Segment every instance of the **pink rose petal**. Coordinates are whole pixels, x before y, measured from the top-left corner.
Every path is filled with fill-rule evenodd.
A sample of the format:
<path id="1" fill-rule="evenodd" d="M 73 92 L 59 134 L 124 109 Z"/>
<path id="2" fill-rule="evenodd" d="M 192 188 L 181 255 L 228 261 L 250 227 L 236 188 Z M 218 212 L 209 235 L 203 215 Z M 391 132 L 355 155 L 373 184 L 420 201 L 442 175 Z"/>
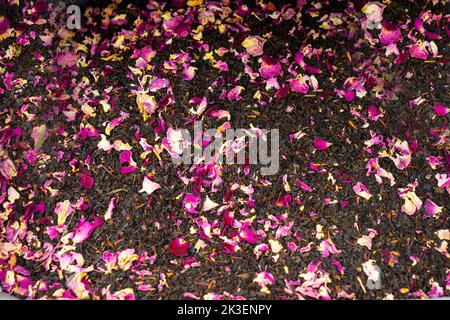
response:
<path id="1" fill-rule="evenodd" d="M 259 36 L 248 36 L 242 43 L 242 44 L 249 54 L 253 56 L 259 56 L 263 54 L 263 50 L 264 44 L 267 41 Z"/>
<path id="2" fill-rule="evenodd" d="M 426 199 L 423 206 L 424 208 L 424 216 L 429 217 L 433 217 L 442 212 L 443 207 L 438 206 L 437 204 L 432 201 L 428 199 Z"/>
<path id="3" fill-rule="evenodd" d="M 142 189 L 138 192 L 145 192 L 150 195 L 151 194 L 155 191 L 161 188 L 160 184 L 156 183 L 151 180 L 146 176 L 145 176 L 143 181 L 143 185 Z"/>
<path id="4" fill-rule="evenodd" d="M 92 187 L 94 183 L 94 179 L 89 175 L 91 174 L 83 173 L 81 176 L 80 182 L 83 187 L 87 189 L 88 189 Z"/>
<path id="5" fill-rule="evenodd" d="M 372 196 L 372 195 L 364 184 L 360 182 L 357 182 L 353 188 L 354 192 L 359 196 L 364 198 L 367 200 L 369 200 Z"/>
<path id="6" fill-rule="evenodd" d="M 450 112 L 450 108 L 443 105 L 437 104 L 435 104 L 433 110 L 434 108 L 434 112 L 436 115 L 444 117 L 445 116 Z"/>
<path id="7" fill-rule="evenodd" d="M 321 150 L 321 151 L 325 150 L 333 144 L 323 139 L 319 138 L 315 138 L 314 143 L 314 145 L 317 150 Z"/>
<path id="8" fill-rule="evenodd" d="M 188 255 L 189 251 L 189 243 L 184 240 L 185 239 L 179 238 L 175 238 L 170 242 L 169 247 L 169 251 L 173 256 L 180 257 L 184 257 Z"/>

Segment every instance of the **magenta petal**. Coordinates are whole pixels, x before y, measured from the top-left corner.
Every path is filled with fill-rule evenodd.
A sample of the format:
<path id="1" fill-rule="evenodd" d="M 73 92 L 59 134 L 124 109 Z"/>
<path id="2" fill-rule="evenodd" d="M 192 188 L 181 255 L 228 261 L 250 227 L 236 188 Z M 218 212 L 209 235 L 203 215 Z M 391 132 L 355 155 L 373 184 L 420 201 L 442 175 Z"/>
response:
<path id="1" fill-rule="evenodd" d="M 338 260 L 334 259 L 331 262 L 331 264 L 335 266 L 342 275 L 344 272 L 344 268 L 340 262 Z"/>
<path id="2" fill-rule="evenodd" d="M 80 180 L 81 185 L 85 188 L 88 189 L 92 187 L 94 183 L 94 179 L 88 174 L 83 173 Z"/>
<path id="3" fill-rule="evenodd" d="M 322 151 L 327 149 L 328 147 L 332 145 L 331 143 L 323 139 L 319 138 L 315 138 L 314 143 L 315 148 Z"/>
<path id="4" fill-rule="evenodd" d="M 123 166 L 125 167 L 121 167 L 119 171 L 120 171 L 120 174 L 125 175 L 123 174 L 128 174 L 134 172 L 136 170 L 136 166 Z"/>
<path id="5" fill-rule="evenodd" d="M 354 100 L 355 98 L 355 92 L 350 90 L 349 90 L 345 93 L 344 97 L 347 102 L 350 102 Z"/>
<path id="6" fill-rule="evenodd" d="M 297 78 L 289 80 L 291 90 L 298 93 L 304 93 L 304 94 L 308 93 L 309 89 L 308 85 L 305 82 L 303 78 Z"/>
<path id="7" fill-rule="evenodd" d="M 232 226 L 234 222 L 234 213 L 231 211 L 224 214 L 223 218 L 223 222 L 225 225 Z"/>
<path id="8" fill-rule="evenodd" d="M 251 244 L 255 244 L 259 239 L 259 237 L 258 236 L 254 234 L 253 230 L 250 228 L 246 228 L 239 233 L 239 236 L 244 240 Z"/>
<path id="9" fill-rule="evenodd" d="M 303 190 L 310 192 L 314 191 L 313 190 L 311 187 L 299 179 L 296 179 L 296 181 Z"/>
<path id="10" fill-rule="evenodd" d="M 379 36 L 382 43 L 385 45 L 396 43 L 402 39 L 402 36 L 399 28 L 394 26 L 389 25 L 388 28 L 383 27 Z"/>
<path id="11" fill-rule="evenodd" d="M 410 55 L 416 58 L 425 60 L 428 56 L 428 52 L 426 49 L 426 45 L 425 47 L 424 43 L 419 43 L 412 45 L 410 48 Z"/>
<path id="12" fill-rule="evenodd" d="M 0 35 L 4 33 L 8 30 L 9 26 L 9 22 L 7 18 L 3 16 L 0 16 Z"/>
<path id="13" fill-rule="evenodd" d="M 84 242 L 91 234 L 94 230 L 99 224 L 94 222 L 94 223 L 87 221 L 86 221 L 84 217 L 82 217 L 80 222 L 75 228 L 73 234 L 72 241 L 76 244 L 78 244 Z"/>
<path id="14" fill-rule="evenodd" d="M 169 247 L 169 252 L 173 255 L 177 257 L 184 257 L 188 255 L 189 249 L 189 243 L 184 240 L 185 239 L 179 238 L 175 238 L 170 242 Z"/>
<path id="15" fill-rule="evenodd" d="M 434 113 L 439 116 L 445 116 L 450 112 L 450 108 L 447 107 L 443 105 L 437 104 L 435 105 L 434 106 Z"/>
<path id="16" fill-rule="evenodd" d="M 423 207 L 425 212 L 424 215 L 427 217 L 433 217 L 437 214 L 442 212 L 442 208 L 432 201 L 428 199 L 426 199 Z"/>
<path id="17" fill-rule="evenodd" d="M 265 79 L 275 78 L 281 74 L 282 74 L 282 70 L 281 66 L 277 61 L 276 59 L 266 56 L 265 56 L 261 59 L 263 60 L 259 71 L 260 71 L 261 76 Z"/>
<path id="18" fill-rule="evenodd" d="M 383 114 L 375 105 L 371 105 L 368 107 L 368 111 L 369 117 L 368 115 L 369 120 L 376 121 L 378 121 L 379 118 L 383 116 Z"/>
<path id="19" fill-rule="evenodd" d="M 183 200 L 182 203 L 186 211 L 192 214 L 196 214 L 198 213 L 196 209 L 198 205 L 199 205 L 201 201 L 201 197 L 197 195 L 193 194 L 187 194 Z"/>
<path id="20" fill-rule="evenodd" d="M 372 196 L 372 195 L 364 184 L 360 182 L 357 182 L 353 187 L 354 192 L 359 196 L 364 198 L 367 200 L 369 200 Z"/>

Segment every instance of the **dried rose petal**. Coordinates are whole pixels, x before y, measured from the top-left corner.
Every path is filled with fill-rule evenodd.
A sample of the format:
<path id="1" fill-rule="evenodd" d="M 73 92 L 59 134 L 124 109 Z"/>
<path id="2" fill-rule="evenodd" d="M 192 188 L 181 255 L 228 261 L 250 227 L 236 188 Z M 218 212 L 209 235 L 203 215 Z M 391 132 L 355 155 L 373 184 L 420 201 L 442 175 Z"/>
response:
<path id="1" fill-rule="evenodd" d="M 368 108 L 368 112 L 369 116 L 368 118 L 373 121 L 379 121 L 377 120 L 381 117 L 383 117 L 383 113 L 381 112 L 379 108 L 378 108 L 374 105 L 370 105 Z"/>
<path id="2" fill-rule="evenodd" d="M 364 184 L 360 182 L 358 182 L 354 185 L 353 189 L 355 193 L 359 196 L 364 198 L 367 200 L 369 200 L 372 196 L 372 195 Z"/>
<path id="3" fill-rule="evenodd" d="M 424 215 L 427 217 L 434 217 L 438 214 L 442 212 L 443 207 L 438 206 L 437 204 L 432 201 L 428 199 L 426 199 L 423 206 L 424 208 Z"/>
<path id="4" fill-rule="evenodd" d="M 450 112 L 450 108 L 443 105 L 437 104 L 433 106 L 435 107 L 433 108 L 436 115 L 444 117 L 445 116 Z"/>
<path id="5" fill-rule="evenodd" d="M 9 21 L 6 17 L 2 16 L 0 16 L 0 35 L 4 34 L 8 29 L 9 27 Z"/>
<path id="6" fill-rule="evenodd" d="M 160 184 L 156 183 L 151 180 L 146 176 L 145 176 L 143 181 L 143 185 L 141 190 L 138 192 L 145 192 L 150 195 L 151 194 L 155 191 L 161 188 Z"/>
<path id="7" fill-rule="evenodd" d="M 323 139 L 319 138 L 315 138 L 314 143 L 314 145 L 317 150 L 321 150 L 321 151 L 325 150 L 333 144 Z"/>
<path id="8" fill-rule="evenodd" d="M 262 61 L 261 66 L 259 70 L 261 75 L 264 79 L 267 79 L 274 78 L 282 74 L 282 70 L 281 66 L 277 60 L 277 59 L 270 57 L 266 55 L 262 57 Z"/>
<path id="9" fill-rule="evenodd" d="M 175 238 L 170 242 L 169 247 L 169 252 L 173 255 L 177 257 L 184 257 L 188 255 L 189 251 L 189 244 L 188 242 L 181 238 Z"/>
<path id="10" fill-rule="evenodd" d="M 75 228 L 73 232 L 73 234 L 72 241 L 76 244 L 78 244 L 84 242 L 91 234 L 95 229 L 103 224 L 102 220 L 98 218 L 95 218 L 94 222 L 90 222 L 86 220 L 84 216 L 83 215 L 80 221 L 80 222 Z"/>
<path id="11" fill-rule="evenodd" d="M 94 183 L 94 179 L 89 175 L 91 174 L 83 173 L 81 176 L 80 181 L 81 185 L 85 188 L 88 189 L 92 187 Z"/>
<path id="12" fill-rule="evenodd" d="M 259 56 L 263 54 L 263 50 L 264 44 L 267 41 L 259 36 L 248 36 L 242 43 L 242 44 L 249 54 L 253 56 Z"/>

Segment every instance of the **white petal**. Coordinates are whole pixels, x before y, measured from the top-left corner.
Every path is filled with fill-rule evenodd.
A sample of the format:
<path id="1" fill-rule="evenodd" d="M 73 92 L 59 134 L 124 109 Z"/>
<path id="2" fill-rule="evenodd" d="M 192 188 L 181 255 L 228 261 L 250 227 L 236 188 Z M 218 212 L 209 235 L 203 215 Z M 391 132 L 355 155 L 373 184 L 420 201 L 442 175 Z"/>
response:
<path id="1" fill-rule="evenodd" d="M 206 211 L 208 211 L 217 207 L 219 205 L 213 201 L 207 196 L 206 195 L 206 199 L 203 205 L 203 209 L 201 210 Z"/>
<path id="2" fill-rule="evenodd" d="M 147 194 L 151 194 L 156 190 L 160 189 L 161 185 L 152 181 L 147 177 L 144 177 L 143 186 L 141 190 L 138 192 L 146 192 Z"/>

